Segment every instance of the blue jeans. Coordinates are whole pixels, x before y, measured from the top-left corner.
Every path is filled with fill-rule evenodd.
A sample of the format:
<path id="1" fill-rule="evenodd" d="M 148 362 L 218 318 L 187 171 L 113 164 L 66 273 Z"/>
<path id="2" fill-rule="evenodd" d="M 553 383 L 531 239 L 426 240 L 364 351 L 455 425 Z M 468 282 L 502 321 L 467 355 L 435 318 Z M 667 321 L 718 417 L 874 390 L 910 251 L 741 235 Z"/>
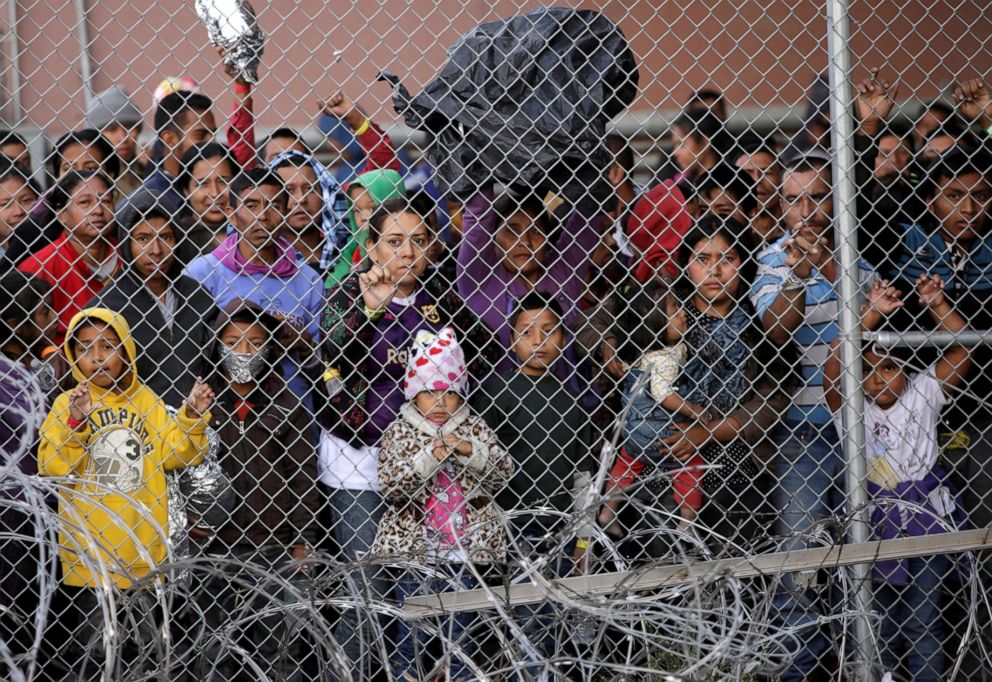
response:
<path id="1" fill-rule="evenodd" d="M 429 632 L 417 626 L 417 622 L 399 618 L 396 627 L 396 642 L 390 662 L 394 677 L 398 680 L 410 679 L 417 680 L 428 679 L 429 668 L 425 662 L 429 657 L 427 648 L 430 637 Z M 432 623 L 442 634 L 445 643 L 443 647 L 444 654 L 450 657 L 448 661 L 450 680 L 470 680 L 475 679 L 465 661 L 478 647 L 470 631 L 476 616 L 470 612 L 458 612 Z M 439 566 L 438 570 L 451 576 L 450 578 L 430 577 L 420 573 L 404 572 L 397 577 L 394 589 L 395 598 L 400 605 L 409 597 L 417 595 L 476 588 L 479 583 L 463 564 L 456 563 Z"/>
<path id="2" fill-rule="evenodd" d="M 360 561 L 369 556 L 384 509 L 384 500 L 378 491 L 331 488 L 328 497 L 332 513 L 332 533 L 346 563 Z M 335 639 L 350 663 L 353 676 L 358 680 L 372 679 L 370 652 L 378 647 L 375 634 L 378 629 L 373 627 L 370 619 L 376 617 L 371 613 L 362 613 L 357 607 L 343 610 L 334 632 Z M 381 600 L 388 590 L 384 577 L 378 571 L 370 572 L 363 569 L 352 572 L 351 577 L 361 594 L 360 601 L 365 604 L 372 600 Z"/>
<path id="3" fill-rule="evenodd" d="M 544 659 L 541 663 L 555 657 L 558 646 L 567 646 L 567 642 L 559 636 L 563 633 L 556 625 L 555 608 L 546 603 L 515 606 L 513 610 L 516 620 L 532 645 L 537 649 Z M 516 542 L 523 556 L 532 561 L 545 557 L 554 549 L 558 539 L 552 532 L 552 540 L 546 543 L 541 541 L 546 532 L 539 528 L 526 527 L 516 530 Z M 563 578 L 570 575 L 574 567 L 575 540 L 571 540 L 557 556 L 549 557 L 548 565 L 541 570 L 543 576 L 553 578 Z M 536 679 L 542 668 L 539 664 L 525 673 L 517 673 L 516 679 Z M 519 561 L 519 557 L 511 557 L 515 564 Z M 523 571 L 514 571 L 514 578 Z M 524 658 L 530 658 L 525 651 Z"/>
<path id="4" fill-rule="evenodd" d="M 941 585 L 951 566 L 947 556 L 939 555 L 930 557 L 916 557 L 908 559 L 911 582 L 903 587 L 883 583 L 875 584 L 874 607 L 882 616 L 880 635 L 881 660 L 886 670 L 897 671 L 900 659 L 904 659 L 909 678 L 917 682 L 935 682 L 944 679 L 945 664 L 943 651 L 944 629 L 940 607 Z"/>
<path id="5" fill-rule="evenodd" d="M 780 450 L 774 464 L 778 482 L 773 497 L 778 516 L 775 533 L 784 536 L 809 530 L 817 520 L 834 515 L 843 508 L 845 484 L 845 463 L 834 424 L 819 425 L 809 422 L 798 422 L 786 419 L 776 430 L 773 437 Z M 773 598 L 777 624 L 797 629 L 796 636 L 802 644 L 794 660 L 781 676 L 782 682 L 799 682 L 811 676 L 830 647 L 830 642 L 817 622 L 823 608 L 793 581 L 791 574 L 783 577 L 784 590 Z M 782 549 L 798 549 L 804 547 L 802 540 L 794 539 Z"/>

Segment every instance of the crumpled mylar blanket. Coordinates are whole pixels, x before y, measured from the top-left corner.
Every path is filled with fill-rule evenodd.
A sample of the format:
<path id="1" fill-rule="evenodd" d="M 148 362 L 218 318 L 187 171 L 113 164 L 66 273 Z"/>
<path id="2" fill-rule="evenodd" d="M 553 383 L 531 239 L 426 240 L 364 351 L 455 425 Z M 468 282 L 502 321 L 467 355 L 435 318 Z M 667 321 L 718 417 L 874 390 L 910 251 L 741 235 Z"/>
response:
<path id="1" fill-rule="evenodd" d="M 250 83 L 258 83 L 258 68 L 263 52 L 265 35 L 258 26 L 254 10 L 247 0 L 195 0 L 195 10 L 206 26 L 211 43 L 226 50 L 225 62 L 234 67 L 240 76 Z"/>

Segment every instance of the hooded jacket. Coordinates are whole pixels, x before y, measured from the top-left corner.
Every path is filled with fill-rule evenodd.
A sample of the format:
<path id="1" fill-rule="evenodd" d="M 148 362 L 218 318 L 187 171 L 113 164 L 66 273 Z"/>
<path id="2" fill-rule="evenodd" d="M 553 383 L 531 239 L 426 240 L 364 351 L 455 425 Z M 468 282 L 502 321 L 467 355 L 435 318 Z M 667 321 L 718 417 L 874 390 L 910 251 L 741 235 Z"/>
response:
<path id="1" fill-rule="evenodd" d="M 137 216 L 162 195 L 148 191 L 139 191 L 118 223 L 119 252 L 121 267 L 116 275 L 92 302 L 92 306 L 107 308 L 121 314 L 130 326 L 132 335 L 138 348 L 137 363 L 139 379 L 162 398 L 167 405 L 178 406 L 185 399 L 198 376 L 206 376 L 208 348 L 212 334 L 211 326 L 218 313 L 212 297 L 198 282 L 181 274 L 188 260 L 189 242 L 174 222 L 177 240 L 173 263 L 167 274 L 175 301 L 172 323 L 168 325 L 158 302 L 133 266 L 131 252 L 130 233 L 140 220 Z"/>
<path id="2" fill-rule="evenodd" d="M 230 477 L 236 498 L 229 522 L 219 530 L 218 539 L 230 548 L 247 545 L 258 547 L 277 545 L 287 547 L 303 543 L 316 544 L 316 512 L 320 505 L 317 489 L 317 460 L 310 434 L 313 417 L 297 396 L 290 391 L 279 373 L 271 369 L 276 363 L 270 363 L 270 370 L 246 400 L 230 389 L 227 378 L 221 375 L 211 382 L 218 394 L 211 425 L 218 433 L 220 444 L 218 460 L 225 473 Z M 218 317 L 214 325 L 210 358 L 216 358 L 220 334 L 235 313 L 244 309 L 252 309 L 273 338 L 278 334 L 279 322 L 250 303 L 235 300 Z M 272 338 L 269 347 L 278 343 Z"/>
<path id="3" fill-rule="evenodd" d="M 40 431 L 39 474 L 79 479 L 68 483 L 59 500 L 59 515 L 64 520 L 60 534 L 60 552 L 66 585 L 99 588 L 109 583 L 126 589 L 167 557 L 168 522 L 165 472 L 201 462 L 207 447 L 206 428 L 210 413 L 194 420 L 187 417 L 184 409 L 173 418 L 160 398 L 138 380 L 135 341 L 123 316 L 102 308 L 86 308 L 71 319 L 64 351 L 78 382 L 86 380 L 76 364 L 72 339 L 76 330 L 87 320 L 98 320 L 116 331 L 129 364 L 130 379 L 126 388 L 118 394 L 89 384 L 88 391 L 95 407 L 85 422 L 75 429 L 69 423 L 70 392 L 59 394 Z"/>
<path id="4" fill-rule="evenodd" d="M 390 199 L 401 199 L 407 196 L 402 176 L 396 171 L 391 169 L 378 169 L 366 172 L 358 176 L 348 187 L 348 193 L 352 187 L 363 187 L 377 206 Z M 364 245 L 367 238 L 367 231 L 358 229 L 354 216 L 354 206 L 349 193 L 348 198 L 348 219 L 351 235 L 341 252 L 341 256 L 325 283 L 330 288 L 342 282 L 350 274 L 356 251 L 364 258 Z"/>

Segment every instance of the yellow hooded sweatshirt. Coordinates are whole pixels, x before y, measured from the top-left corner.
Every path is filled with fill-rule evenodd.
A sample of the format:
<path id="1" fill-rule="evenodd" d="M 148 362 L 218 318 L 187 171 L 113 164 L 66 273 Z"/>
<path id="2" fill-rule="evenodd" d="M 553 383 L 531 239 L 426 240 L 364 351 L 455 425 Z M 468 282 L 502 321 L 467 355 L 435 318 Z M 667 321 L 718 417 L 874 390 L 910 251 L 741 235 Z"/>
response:
<path id="1" fill-rule="evenodd" d="M 79 477 L 59 498 L 59 512 L 61 518 L 60 551 L 66 585 L 102 587 L 109 581 L 117 587 L 127 588 L 165 559 L 168 525 L 165 472 L 201 462 L 207 446 L 205 429 L 210 417 L 209 412 L 198 419 L 187 419 L 185 409 L 173 418 L 160 398 L 136 379 L 136 347 L 124 317 L 104 308 L 88 308 L 75 315 L 68 326 L 64 350 L 77 381 L 85 381 L 76 363 L 72 341 L 77 328 L 87 319 L 99 320 L 117 332 L 130 365 L 130 384 L 119 394 L 89 384 L 88 388 L 94 407 L 86 422 L 75 430 L 68 425 L 70 392 L 58 396 L 40 431 L 39 474 L 60 477 Z"/>

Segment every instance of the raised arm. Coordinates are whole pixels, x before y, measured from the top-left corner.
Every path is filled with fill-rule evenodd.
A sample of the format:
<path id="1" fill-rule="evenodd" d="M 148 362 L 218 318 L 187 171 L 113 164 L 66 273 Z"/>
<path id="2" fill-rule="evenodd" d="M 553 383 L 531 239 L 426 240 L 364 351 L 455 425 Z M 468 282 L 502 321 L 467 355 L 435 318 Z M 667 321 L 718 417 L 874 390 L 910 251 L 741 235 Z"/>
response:
<path id="1" fill-rule="evenodd" d="M 949 303 L 944 294 L 944 281 L 938 276 L 929 277 L 924 275 L 917 278 L 916 287 L 920 305 L 926 308 L 939 331 L 950 332 L 964 331 L 967 327 L 967 322 Z M 960 386 L 971 367 L 971 355 L 969 349 L 963 346 L 949 346 L 934 368 L 936 377 L 944 387 L 946 394 L 950 387 Z"/>
<path id="2" fill-rule="evenodd" d="M 349 126 L 365 153 L 365 164 L 355 175 L 360 175 L 368 171 L 378 169 L 389 169 L 401 172 L 401 165 L 392 141 L 377 124 L 372 121 L 359 106 L 342 92 L 338 92 L 329 99 L 320 103 L 322 113 L 341 119 Z"/>
<path id="3" fill-rule="evenodd" d="M 496 249 L 494 243 L 497 221 L 493 208 L 494 192 L 492 187 L 482 189 L 464 204 L 462 221 L 463 233 L 458 252 L 456 281 L 459 294 L 467 299 L 481 287 L 482 283 L 491 278 L 497 265 Z"/>
<path id="4" fill-rule="evenodd" d="M 227 143 L 238 165 L 244 170 L 249 170 L 257 164 L 257 150 L 255 137 L 253 105 L 251 84 L 238 75 L 233 66 L 225 64 L 224 69 L 226 74 L 234 80 L 233 91 L 235 98 L 235 105 L 226 131 Z M 218 48 L 222 58 L 225 54 L 224 48 Z"/>
<path id="5" fill-rule="evenodd" d="M 883 319 L 903 306 L 902 293 L 886 280 L 874 282 L 862 307 L 861 318 L 861 331 L 873 331 Z M 833 412 L 840 411 L 843 401 L 840 389 L 840 379 L 841 367 L 839 347 L 839 335 L 832 342 L 824 370 L 824 391 L 827 404 Z"/>

